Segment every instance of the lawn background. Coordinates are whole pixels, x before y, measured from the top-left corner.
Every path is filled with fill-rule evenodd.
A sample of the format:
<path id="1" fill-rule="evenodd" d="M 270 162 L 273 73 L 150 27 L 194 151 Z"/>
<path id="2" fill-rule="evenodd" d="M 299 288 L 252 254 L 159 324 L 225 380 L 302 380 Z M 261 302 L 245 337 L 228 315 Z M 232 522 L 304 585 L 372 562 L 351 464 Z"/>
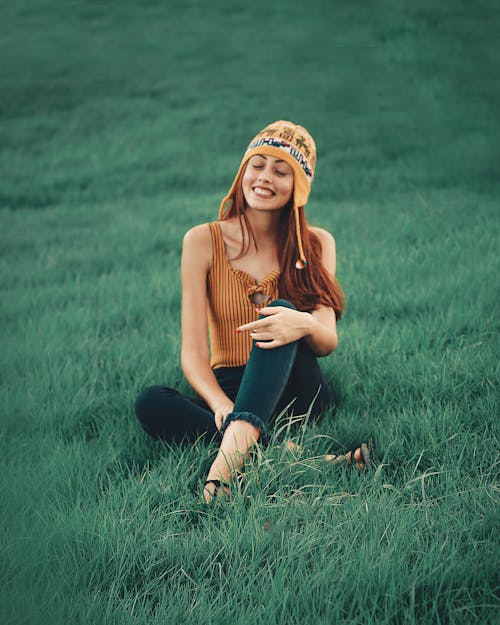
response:
<path id="1" fill-rule="evenodd" d="M 1 3 L 0 191 L 2 304 L 1 485 L 2 505 L 0 622 L 10 625 L 72 623 L 242 623 L 493 623 L 498 613 L 498 269 L 500 12 L 493 1 L 267 2 L 29 2 Z M 244 485 L 227 504 L 207 507 L 201 499 L 202 483 L 217 449 L 200 441 L 191 447 L 153 443 L 140 429 L 133 414 L 134 395 L 146 385 L 161 383 L 189 392 L 180 367 L 180 256 L 183 233 L 195 224 L 215 220 L 250 137 L 275 119 L 289 119 L 308 128 L 318 144 L 318 165 L 307 211 L 309 222 L 332 231 L 337 243 L 337 275 L 347 296 L 347 311 L 338 325 L 339 349 L 319 363 L 343 402 L 317 426 L 290 432 L 307 450 L 296 456 L 277 446 L 261 452 L 249 465 Z M 371 436 L 380 468 L 364 477 L 320 461 L 320 454 L 347 449 Z"/>

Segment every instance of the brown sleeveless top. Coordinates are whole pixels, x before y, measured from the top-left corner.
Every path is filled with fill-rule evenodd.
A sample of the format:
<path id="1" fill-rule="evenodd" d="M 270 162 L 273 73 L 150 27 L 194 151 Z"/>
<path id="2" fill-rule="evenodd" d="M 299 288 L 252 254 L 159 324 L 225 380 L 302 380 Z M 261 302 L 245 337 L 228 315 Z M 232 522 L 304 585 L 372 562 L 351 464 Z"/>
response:
<path id="1" fill-rule="evenodd" d="M 232 268 L 226 253 L 222 231 L 218 222 L 208 223 L 212 237 L 213 262 L 207 277 L 208 320 L 211 356 L 210 364 L 212 368 L 241 366 L 247 363 L 252 345 L 252 340 L 248 333 L 237 333 L 235 328 L 258 319 L 258 314 L 248 296 L 258 291 L 270 295 L 273 300 L 278 298 L 278 289 L 279 271 L 272 271 L 265 275 L 260 282 L 244 271 Z"/>

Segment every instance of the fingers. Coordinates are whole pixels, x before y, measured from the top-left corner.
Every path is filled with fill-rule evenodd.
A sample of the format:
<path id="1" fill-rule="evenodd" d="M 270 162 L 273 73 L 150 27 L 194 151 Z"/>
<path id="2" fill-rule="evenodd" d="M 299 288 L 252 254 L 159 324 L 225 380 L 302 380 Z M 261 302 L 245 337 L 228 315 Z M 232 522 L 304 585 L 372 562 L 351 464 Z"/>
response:
<path id="1" fill-rule="evenodd" d="M 284 310 L 289 310 L 288 308 L 281 306 L 275 306 L 271 307 L 267 307 L 259 308 L 256 309 L 259 314 L 275 314 Z"/>
<path id="2" fill-rule="evenodd" d="M 232 411 L 234 407 L 234 403 L 232 401 L 231 403 L 222 407 L 217 408 L 214 413 L 214 421 L 218 430 L 220 431 L 222 427 L 224 421 L 227 415 Z"/>
<path id="3" fill-rule="evenodd" d="M 216 413 L 214 417 L 215 425 L 220 432 L 224 418 L 224 415 L 220 413 Z"/>
<path id="4" fill-rule="evenodd" d="M 261 332 L 259 333 L 255 332 L 251 332 L 250 335 L 252 339 L 257 341 L 260 340 L 272 340 L 274 336 L 270 333 L 266 332 Z"/>
<path id="5" fill-rule="evenodd" d="M 256 342 L 255 345 L 260 348 L 265 349 L 272 349 L 280 346 L 284 344 L 281 341 L 273 340 L 269 342 Z"/>
<path id="6" fill-rule="evenodd" d="M 261 330 L 270 327 L 270 325 L 266 319 L 262 319 L 257 321 L 248 323 L 243 325 L 236 328 L 236 332 L 240 332 L 256 330 Z"/>

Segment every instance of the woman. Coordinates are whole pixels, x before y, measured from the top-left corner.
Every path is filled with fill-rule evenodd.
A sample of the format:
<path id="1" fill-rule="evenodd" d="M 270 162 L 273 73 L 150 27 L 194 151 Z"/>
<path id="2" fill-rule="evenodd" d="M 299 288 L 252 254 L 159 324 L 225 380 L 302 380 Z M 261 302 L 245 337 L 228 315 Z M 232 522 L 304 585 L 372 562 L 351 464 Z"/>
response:
<path id="1" fill-rule="evenodd" d="M 289 406 L 297 414 L 308 413 L 315 420 L 332 401 L 332 395 L 318 365 L 317 357 L 329 355 L 337 346 L 336 320 L 341 318 L 345 302 L 341 287 L 335 278 L 336 262 L 334 237 L 325 230 L 308 225 L 304 214 L 316 163 L 316 145 L 306 128 L 281 120 L 264 128 L 249 144 L 228 195 L 222 200 L 218 221 L 199 225 L 189 230 L 184 237 L 181 266 L 182 284 L 182 342 L 181 361 L 184 374 L 198 396 L 193 399 L 171 388 L 156 386 L 145 389 L 136 399 L 136 412 L 144 429 L 154 437 L 168 440 L 200 437 L 203 433 L 220 441 L 219 452 L 210 469 L 204 487 L 205 501 L 210 501 L 217 488 L 224 488 L 227 495 L 230 480 L 242 465 L 249 451 L 257 442 L 269 444 L 268 428 L 273 417 Z M 367 445 L 353 451 L 356 464 L 360 469 L 370 462 Z M 353 454 L 349 451 L 344 460 L 351 462 Z"/>

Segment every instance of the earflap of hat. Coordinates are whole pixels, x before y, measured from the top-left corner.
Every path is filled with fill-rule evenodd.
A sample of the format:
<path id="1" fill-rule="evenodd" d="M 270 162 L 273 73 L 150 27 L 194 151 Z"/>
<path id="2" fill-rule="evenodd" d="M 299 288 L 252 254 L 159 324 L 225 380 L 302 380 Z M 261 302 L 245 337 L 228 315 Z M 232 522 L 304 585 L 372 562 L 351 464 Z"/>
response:
<path id="1" fill-rule="evenodd" d="M 251 155 L 247 155 L 245 154 L 241 162 L 237 172 L 235 176 L 230 189 L 227 194 L 223 199 L 220 205 L 218 220 L 223 219 L 226 211 L 226 205 L 234 196 L 235 192 L 236 182 L 242 170 L 244 165 Z M 228 210 L 230 210 L 230 206 Z"/>
<path id="2" fill-rule="evenodd" d="M 304 269 L 307 265 L 307 261 L 304 252 L 302 242 L 302 238 L 301 234 L 299 212 L 299 208 L 298 204 L 294 200 L 293 208 L 295 220 L 296 234 L 297 244 L 299 253 L 299 257 L 294 265 L 298 269 Z"/>

